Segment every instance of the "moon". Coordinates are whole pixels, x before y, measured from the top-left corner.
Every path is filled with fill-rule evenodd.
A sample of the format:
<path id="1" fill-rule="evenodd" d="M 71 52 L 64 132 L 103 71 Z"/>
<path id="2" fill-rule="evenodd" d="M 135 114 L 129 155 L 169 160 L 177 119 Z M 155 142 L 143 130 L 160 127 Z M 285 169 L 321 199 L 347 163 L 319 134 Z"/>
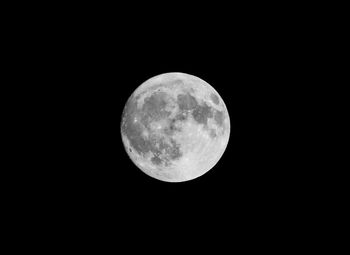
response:
<path id="1" fill-rule="evenodd" d="M 136 114 L 128 114 L 128 112 L 137 112 L 142 106 L 146 98 L 156 91 L 162 91 L 167 93 L 170 97 L 175 98 L 182 93 L 187 92 L 194 96 L 198 102 L 203 102 L 211 107 L 215 111 L 219 112 L 223 114 L 223 121 L 220 126 L 213 118 L 209 118 L 207 126 L 203 126 L 190 117 L 180 123 L 180 132 L 174 133 L 172 137 L 178 145 L 182 156 L 179 159 L 173 160 L 169 166 L 156 166 L 151 162 L 150 158 L 137 152 L 130 140 L 125 129 L 121 128 L 121 134 L 123 143 L 130 158 L 139 169 L 149 176 L 161 181 L 170 182 L 182 182 L 192 180 L 201 176 L 206 173 L 214 167 L 220 159 L 226 150 L 229 139 L 230 131 L 230 120 L 226 105 L 217 91 L 207 82 L 193 75 L 182 73 L 163 73 L 147 80 L 138 87 L 131 96 L 123 111 L 123 122 L 132 117 L 132 123 L 136 124 L 139 120 Z M 160 131 L 167 127 L 168 121 L 164 120 L 152 124 L 152 130 Z M 131 106 L 133 101 L 136 106 Z M 147 135 L 146 129 L 143 134 Z M 178 111 L 177 107 L 173 112 Z M 132 111 L 131 108 L 136 109 Z"/>

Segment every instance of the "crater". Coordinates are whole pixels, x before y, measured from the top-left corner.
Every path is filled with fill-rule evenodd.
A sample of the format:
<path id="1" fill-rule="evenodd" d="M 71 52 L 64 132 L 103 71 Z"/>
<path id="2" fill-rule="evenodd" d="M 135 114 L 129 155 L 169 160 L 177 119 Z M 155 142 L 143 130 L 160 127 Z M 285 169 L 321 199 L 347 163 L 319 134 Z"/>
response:
<path id="1" fill-rule="evenodd" d="M 218 105 L 220 101 L 219 102 L 219 97 L 213 93 L 211 93 L 210 96 L 211 99 L 214 104 Z"/>

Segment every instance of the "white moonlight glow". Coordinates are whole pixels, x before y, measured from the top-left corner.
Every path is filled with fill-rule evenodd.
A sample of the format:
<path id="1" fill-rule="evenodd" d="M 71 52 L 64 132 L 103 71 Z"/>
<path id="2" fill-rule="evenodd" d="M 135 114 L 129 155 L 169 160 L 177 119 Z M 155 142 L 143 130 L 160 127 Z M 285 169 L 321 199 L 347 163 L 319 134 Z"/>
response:
<path id="1" fill-rule="evenodd" d="M 203 128 L 203 125 L 200 125 L 191 117 L 180 123 L 181 127 L 181 132 L 176 133 L 173 137 L 179 145 L 183 156 L 180 159 L 173 161 L 171 166 L 161 168 L 154 166 L 150 160 L 151 155 L 143 156 L 139 155 L 132 147 L 128 138 L 122 131 L 122 136 L 124 144 L 130 156 L 136 165 L 144 172 L 150 176 L 163 181 L 174 182 L 178 182 L 187 181 L 199 177 L 213 168 L 223 155 L 228 143 L 230 131 L 230 121 L 227 109 L 222 99 L 212 86 L 203 80 L 192 75 L 181 73 L 166 73 L 154 77 L 146 81 L 135 90 L 133 97 L 140 96 L 137 102 L 138 107 L 143 106 L 143 100 L 155 91 L 163 91 L 175 98 L 181 93 L 185 91 L 190 91 L 197 101 L 201 101 L 224 113 L 224 124 L 220 127 L 213 118 L 208 120 L 208 126 L 212 132 L 216 134 L 214 138 L 209 133 L 208 129 Z M 161 132 L 168 122 L 164 121 L 159 121 L 151 125 L 153 132 Z M 210 94 L 215 94 L 219 99 L 219 104 L 216 105 L 210 98 Z M 172 114 L 173 117 L 178 110 L 178 106 Z M 140 120 L 136 117 L 133 120 L 135 123 Z M 146 129 L 142 135 L 148 136 Z"/>

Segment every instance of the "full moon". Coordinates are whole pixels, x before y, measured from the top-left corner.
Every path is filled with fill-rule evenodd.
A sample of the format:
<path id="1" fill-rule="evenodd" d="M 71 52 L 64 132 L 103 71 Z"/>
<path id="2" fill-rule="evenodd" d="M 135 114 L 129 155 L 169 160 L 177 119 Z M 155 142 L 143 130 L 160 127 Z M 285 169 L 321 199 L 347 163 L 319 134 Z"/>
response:
<path id="1" fill-rule="evenodd" d="M 228 144 L 230 132 L 230 119 L 225 103 L 217 91 L 205 81 L 193 75 L 182 73 L 164 73 L 148 79 L 137 88 L 130 97 L 124 108 L 121 125 L 121 135 L 124 146 L 130 158 L 139 169 L 149 176 L 162 181 L 171 182 L 180 182 L 192 180 L 205 174 L 215 166 L 222 156 Z"/>

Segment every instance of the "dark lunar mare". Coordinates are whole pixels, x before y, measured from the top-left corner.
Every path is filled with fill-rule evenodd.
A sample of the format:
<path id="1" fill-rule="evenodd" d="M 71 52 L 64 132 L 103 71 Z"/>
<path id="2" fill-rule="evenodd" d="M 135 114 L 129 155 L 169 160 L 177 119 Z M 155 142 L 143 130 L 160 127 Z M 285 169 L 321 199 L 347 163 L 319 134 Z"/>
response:
<path id="1" fill-rule="evenodd" d="M 185 93 L 187 94 L 182 94 L 178 95 L 177 100 L 179 106 L 180 112 L 179 114 L 181 114 L 185 116 L 191 113 L 194 120 L 198 123 L 203 125 L 205 129 L 210 129 L 210 136 L 215 137 L 215 132 L 208 127 L 208 119 L 214 118 L 219 127 L 222 127 L 224 123 L 224 112 L 213 108 L 206 103 L 205 102 L 199 103 L 194 96 L 189 93 Z M 213 95 L 218 98 L 216 95 L 212 94 Z M 219 103 L 219 101 L 216 102 Z"/>
<path id="2" fill-rule="evenodd" d="M 222 127 L 224 123 L 224 117 L 225 119 L 224 112 L 216 110 L 215 111 L 214 119 L 219 126 Z"/>
<path id="3" fill-rule="evenodd" d="M 122 131 L 129 140 L 131 147 L 139 154 L 143 156 L 149 152 L 152 152 L 154 156 L 151 159 L 152 163 L 156 165 L 162 165 L 169 166 L 172 160 L 180 158 L 182 155 L 178 144 L 169 135 L 174 132 L 167 134 L 169 139 L 170 145 L 166 142 L 164 137 L 159 136 L 153 134 L 150 125 L 151 122 L 167 118 L 170 114 L 170 112 L 166 111 L 166 107 L 170 100 L 164 92 L 154 92 L 149 97 L 145 98 L 141 110 L 137 106 L 138 97 L 129 99 L 123 113 Z M 148 131 L 150 135 L 146 138 L 142 136 L 144 130 Z M 140 121 L 134 122 L 135 117 Z"/>
<path id="4" fill-rule="evenodd" d="M 198 104 L 196 98 L 191 95 L 188 93 L 184 94 L 179 94 L 177 97 L 177 101 L 179 108 L 180 112 L 185 111 L 193 110 Z"/>
<path id="5" fill-rule="evenodd" d="M 123 113 L 122 131 L 128 138 L 131 146 L 139 155 L 144 155 L 151 151 L 154 155 L 151 159 L 152 163 L 156 165 L 162 165 L 166 166 L 170 165 L 172 160 L 178 159 L 182 157 L 179 145 L 172 137 L 176 132 L 181 132 L 181 129 L 177 123 L 187 120 L 190 114 L 195 121 L 209 131 L 209 134 L 213 139 L 216 135 L 214 131 L 208 127 L 208 119 L 213 117 L 219 126 L 222 126 L 224 122 L 224 113 L 213 108 L 204 102 L 198 102 L 197 99 L 188 92 L 179 94 L 175 100 L 167 96 L 166 92 L 155 92 L 145 99 L 141 109 L 138 109 L 137 104 L 138 97 L 129 99 Z M 164 131 L 164 136 L 168 137 L 170 145 L 166 142 L 164 137 L 154 136 L 150 128 L 150 123 L 155 120 L 160 120 L 162 119 L 168 119 L 169 126 Z M 179 110 L 175 117 L 169 119 L 170 112 L 165 110 L 167 105 L 171 101 L 178 104 Z M 142 134 L 145 129 L 151 134 L 148 138 L 143 137 Z M 133 121 L 135 117 L 140 121 L 135 122 Z"/>
<path id="6" fill-rule="evenodd" d="M 168 103 L 168 99 L 166 93 L 162 92 L 155 92 L 149 97 L 144 99 L 144 103 L 142 107 L 142 112 L 143 116 L 147 119 L 144 121 L 148 122 L 154 120 L 158 120 L 163 119 L 169 116 L 170 112 L 166 111 L 165 109 Z"/>
<path id="7" fill-rule="evenodd" d="M 134 97 L 130 97 L 124 109 L 123 114 L 123 118 L 121 128 L 122 132 L 128 139 L 131 146 L 136 152 L 140 154 L 143 152 L 147 152 L 150 150 L 150 146 L 147 140 L 142 137 L 141 135 L 144 129 L 144 126 L 139 121 L 135 123 L 133 118 L 139 118 L 139 117 L 136 100 Z"/>
<path id="8" fill-rule="evenodd" d="M 204 105 L 199 105 L 193 110 L 192 114 L 193 118 L 197 123 L 202 124 L 206 126 L 208 121 L 208 118 L 212 118 L 213 117 L 213 113 L 212 108 L 205 103 L 202 104 Z"/>

